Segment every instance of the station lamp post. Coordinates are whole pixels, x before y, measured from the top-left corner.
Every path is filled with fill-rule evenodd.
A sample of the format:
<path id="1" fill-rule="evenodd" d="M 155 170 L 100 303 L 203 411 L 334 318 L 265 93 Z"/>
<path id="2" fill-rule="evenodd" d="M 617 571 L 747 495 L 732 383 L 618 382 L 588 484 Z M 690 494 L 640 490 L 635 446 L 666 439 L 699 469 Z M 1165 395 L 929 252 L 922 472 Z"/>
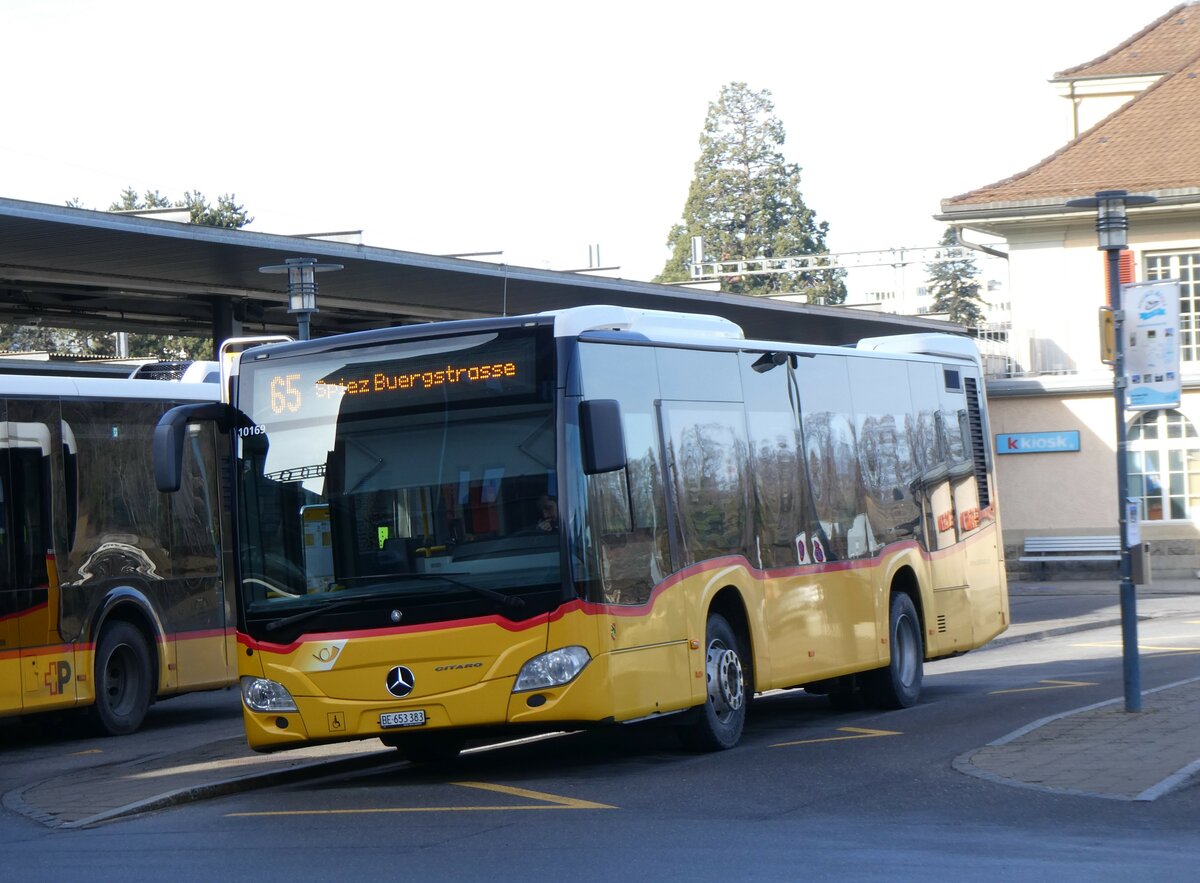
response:
<path id="1" fill-rule="evenodd" d="M 308 340 L 310 336 L 310 318 L 312 313 L 319 312 L 316 303 L 317 284 L 314 277 L 317 272 L 332 271 L 343 269 L 343 264 L 321 263 L 315 258 L 307 257 L 286 258 L 284 264 L 260 267 L 260 273 L 286 273 L 288 278 L 288 313 L 297 315 L 298 340 Z"/>
<path id="2" fill-rule="evenodd" d="M 1094 208 L 1097 214 L 1098 249 L 1106 252 L 1108 275 L 1108 291 L 1115 329 L 1114 391 L 1120 540 L 1120 602 L 1123 654 L 1123 675 L 1126 712 L 1136 712 L 1142 709 L 1136 614 L 1136 597 L 1132 579 L 1128 493 L 1127 431 L 1125 416 L 1125 356 L 1124 321 L 1120 275 L 1120 252 L 1126 249 L 1128 221 L 1126 207 L 1149 204 L 1157 200 L 1151 195 L 1129 194 L 1123 190 L 1106 190 L 1097 192 L 1091 197 L 1069 200 L 1066 204 L 1073 207 Z"/>

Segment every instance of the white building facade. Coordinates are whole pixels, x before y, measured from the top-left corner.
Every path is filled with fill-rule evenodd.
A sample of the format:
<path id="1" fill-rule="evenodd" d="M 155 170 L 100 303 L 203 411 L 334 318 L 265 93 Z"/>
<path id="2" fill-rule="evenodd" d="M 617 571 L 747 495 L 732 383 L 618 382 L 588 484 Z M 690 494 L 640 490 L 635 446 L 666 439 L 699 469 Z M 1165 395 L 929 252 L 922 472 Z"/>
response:
<path id="1" fill-rule="evenodd" d="M 1155 575 L 1194 576 L 1200 568 L 1200 267 L 1200 155 L 1194 130 L 1200 126 L 1200 7 L 1189 2 L 1173 8 L 1110 52 L 1055 76 L 1055 87 L 1068 100 L 1070 143 L 1034 167 L 968 193 L 944 200 L 938 219 L 964 231 L 964 238 L 999 237 L 1008 253 L 1011 318 L 1005 353 L 1007 366 L 988 381 L 992 428 L 995 434 L 1078 433 L 1078 446 L 996 454 L 1005 538 L 1013 573 L 1021 574 L 1020 551 L 1026 536 L 1115 535 L 1118 531 L 1116 416 L 1112 369 L 1102 362 L 1098 312 L 1107 299 L 1106 255 L 1098 250 L 1094 211 L 1068 207 L 1068 201 L 1111 189 L 1155 196 L 1155 204 L 1129 209 L 1128 246 L 1121 265 L 1123 282 L 1180 281 L 1183 398 L 1179 408 L 1126 413 L 1130 494 L 1140 506 L 1139 534 L 1151 547 Z"/>

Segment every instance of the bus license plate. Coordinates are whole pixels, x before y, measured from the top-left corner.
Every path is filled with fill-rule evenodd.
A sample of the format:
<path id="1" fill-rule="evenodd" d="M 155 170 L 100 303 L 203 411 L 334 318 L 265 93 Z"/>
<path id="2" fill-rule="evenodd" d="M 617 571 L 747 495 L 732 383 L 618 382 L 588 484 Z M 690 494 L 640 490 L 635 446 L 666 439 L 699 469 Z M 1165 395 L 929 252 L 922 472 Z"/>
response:
<path id="1" fill-rule="evenodd" d="M 380 713 L 380 727 L 384 729 L 419 726 L 426 724 L 425 710 L 415 710 L 391 713 Z"/>

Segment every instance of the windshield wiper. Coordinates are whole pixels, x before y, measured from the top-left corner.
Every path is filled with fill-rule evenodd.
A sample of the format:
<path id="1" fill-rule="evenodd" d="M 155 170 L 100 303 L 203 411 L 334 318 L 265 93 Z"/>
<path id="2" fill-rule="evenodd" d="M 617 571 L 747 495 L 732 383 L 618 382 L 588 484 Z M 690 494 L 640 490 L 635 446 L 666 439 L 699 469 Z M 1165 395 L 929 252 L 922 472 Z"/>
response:
<path id="1" fill-rule="evenodd" d="M 271 621 L 265 627 L 266 632 L 274 632 L 287 627 L 331 611 L 370 601 L 379 597 L 369 592 L 363 592 L 350 597 L 344 597 Z M 524 607 L 526 603 L 522 597 L 507 595 L 453 578 L 463 574 L 419 574 L 407 573 L 395 575 L 408 579 L 440 579 L 493 601 L 504 607 L 515 609 Z M 358 581 L 378 577 L 360 577 L 351 579 Z"/>
<path id="2" fill-rule="evenodd" d="M 328 612 L 358 603 L 362 598 L 345 598 L 322 603 L 320 605 L 267 623 L 265 627 L 265 631 L 272 632 Z"/>
<path id="3" fill-rule="evenodd" d="M 402 575 L 406 578 L 419 579 L 441 579 L 452 584 L 466 589 L 481 596 L 492 600 L 503 606 L 516 609 L 525 606 L 525 600 L 518 596 L 508 595 L 460 580 L 452 577 L 462 576 L 467 574 L 454 573 L 450 574 L 442 573 L 411 573 Z"/>

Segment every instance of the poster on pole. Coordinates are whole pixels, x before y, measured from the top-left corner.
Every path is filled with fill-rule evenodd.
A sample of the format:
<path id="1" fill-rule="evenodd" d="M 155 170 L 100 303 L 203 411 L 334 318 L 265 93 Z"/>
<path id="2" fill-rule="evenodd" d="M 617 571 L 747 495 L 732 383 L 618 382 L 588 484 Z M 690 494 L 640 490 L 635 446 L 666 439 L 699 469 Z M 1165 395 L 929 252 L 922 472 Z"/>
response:
<path id="1" fill-rule="evenodd" d="M 1179 319 L 1180 286 L 1178 282 L 1133 283 L 1122 287 L 1122 303 L 1124 307 L 1124 320 L 1121 332 L 1124 345 L 1124 371 L 1127 409 L 1137 411 L 1179 407 L 1181 399 Z"/>

